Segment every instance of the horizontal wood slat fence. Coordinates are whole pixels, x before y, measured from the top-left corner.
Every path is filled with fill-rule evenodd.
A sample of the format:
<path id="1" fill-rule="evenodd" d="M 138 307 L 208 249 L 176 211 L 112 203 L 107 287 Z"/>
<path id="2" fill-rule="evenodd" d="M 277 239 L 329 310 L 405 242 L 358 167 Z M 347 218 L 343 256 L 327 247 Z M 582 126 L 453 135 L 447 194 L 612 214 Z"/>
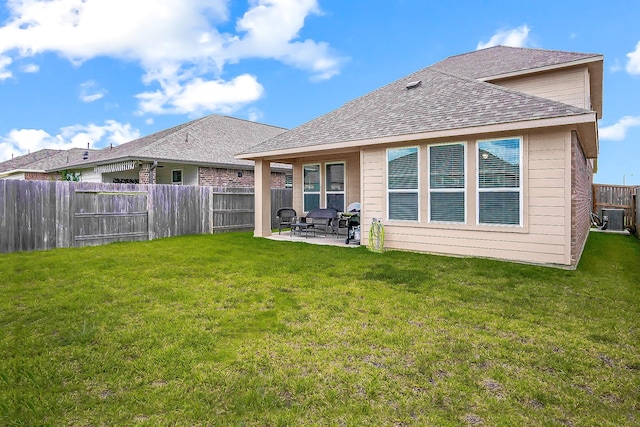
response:
<path id="1" fill-rule="evenodd" d="M 637 189 L 640 187 L 613 185 L 593 184 L 593 212 L 602 218 L 602 209 L 612 208 L 619 209 L 625 209 L 624 224 L 625 228 L 635 229 L 638 220 L 637 203 Z"/>
<path id="2" fill-rule="evenodd" d="M 189 186 L 87 183 L 49 181 L 0 180 L 0 253 L 95 245 L 125 241 L 138 241 L 190 234 L 201 234 L 254 229 L 254 189 L 231 189 Z M 281 207 L 292 206 L 292 189 L 272 189 L 272 226 L 275 227 L 275 212 Z"/>

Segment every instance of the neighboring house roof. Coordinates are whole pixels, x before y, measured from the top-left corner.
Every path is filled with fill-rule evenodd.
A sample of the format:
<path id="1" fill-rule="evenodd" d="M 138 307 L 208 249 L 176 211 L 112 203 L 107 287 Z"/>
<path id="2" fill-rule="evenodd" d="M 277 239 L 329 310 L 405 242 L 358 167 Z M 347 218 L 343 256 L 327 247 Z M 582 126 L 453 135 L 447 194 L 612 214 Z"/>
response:
<path id="1" fill-rule="evenodd" d="M 339 108 L 240 153 L 239 158 L 252 158 L 280 153 L 293 153 L 303 148 L 336 144 L 354 146 L 364 143 L 393 142 L 412 135 L 414 139 L 439 132 L 438 136 L 460 135 L 459 130 L 484 126 L 562 118 L 568 118 L 567 122 L 595 123 L 595 113 L 589 110 L 530 95 L 485 82 L 443 71 L 444 67 L 432 67 L 421 70 L 347 103 Z"/>
<path id="2" fill-rule="evenodd" d="M 65 167 L 78 169 L 130 160 L 157 161 L 208 166 L 235 167 L 253 167 L 253 161 L 235 159 L 234 154 L 240 151 L 284 132 L 286 129 L 230 117 L 217 115 L 209 115 L 117 146 L 104 148 L 95 152 L 91 152 L 87 160 L 80 160 Z"/>
<path id="3" fill-rule="evenodd" d="M 0 163 L 0 172 L 6 172 L 16 170 L 23 168 L 28 165 L 48 157 L 53 156 L 63 151 L 63 150 L 46 149 L 42 149 L 33 153 L 22 155 Z"/>
<path id="4" fill-rule="evenodd" d="M 31 153 L 0 163 L 0 176 L 7 176 L 19 173 L 31 172 L 42 173 L 57 168 L 62 171 L 67 168 L 69 164 L 81 161 L 85 152 L 94 153 L 98 150 L 90 150 L 78 148 L 73 148 L 66 150 L 44 149 Z"/>

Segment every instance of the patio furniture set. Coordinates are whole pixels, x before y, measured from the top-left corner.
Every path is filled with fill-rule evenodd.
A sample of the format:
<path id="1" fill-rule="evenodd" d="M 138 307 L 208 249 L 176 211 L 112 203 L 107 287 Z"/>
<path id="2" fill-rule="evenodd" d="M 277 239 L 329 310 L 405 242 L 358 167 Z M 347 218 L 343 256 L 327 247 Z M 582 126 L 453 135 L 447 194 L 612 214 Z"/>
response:
<path id="1" fill-rule="evenodd" d="M 300 236 L 304 233 L 305 238 L 309 238 L 309 234 L 316 238 L 316 231 L 322 231 L 325 237 L 331 234 L 338 237 L 342 228 L 346 231 L 347 238 L 345 242 L 348 244 L 350 240 L 355 240 L 353 236 L 352 228 L 359 224 L 359 215 L 354 212 L 341 213 L 334 209 L 330 208 L 320 208 L 309 211 L 306 216 L 298 216 L 296 211 L 292 208 L 282 208 L 277 211 L 277 220 L 279 235 L 283 229 L 290 229 L 290 236 L 296 235 Z"/>

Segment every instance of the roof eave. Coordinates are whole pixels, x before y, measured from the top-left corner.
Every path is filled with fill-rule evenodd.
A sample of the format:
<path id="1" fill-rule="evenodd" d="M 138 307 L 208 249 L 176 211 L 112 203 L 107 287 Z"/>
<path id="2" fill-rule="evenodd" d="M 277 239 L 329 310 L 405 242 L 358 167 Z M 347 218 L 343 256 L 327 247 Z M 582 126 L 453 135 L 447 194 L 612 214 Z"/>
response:
<path id="1" fill-rule="evenodd" d="M 23 173 L 46 173 L 46 171 L 41 169 L 13 169 L 15 170 L 3 171 L 5 172 L 0 172 L 0 177 L 4 177 L 16 174 Z"/>
<path id="2" fill-rule="evenodd" d="M 347 149 L 358 149 L 362 147 L 424 140 L 464 137 L 470 135 L 488 134 L 515 131 L 573 125 L 578 125 L 584 134 L 586 144 L 588 136 L 592 136 L 589 130 L 589 122 L 597 132 L 596 112 L 586 112 L 582 114 L 560 117 L 484 125 L 461 128 L 432 131 L 412 134 L 398 135 L 377 138 L 357 140 L 276 150 L 251 153 L 242 153 L 235 156 L 239 159 L 250 160 L 260 159 L 273 160 L 299 156 L 304 153 L 304 156 L 343 151 Z M 586 155 L 591 158 L 597 157 L 597 133 L 596 135 L 595 157 Z M 588 154 L 594 154 L 593 147 L 588 147 Z"/>
<path id="3" fill-rule="evenodd" d="M 603 55 L 594 55 L 594 56 L 577 60 L 528 69 L 515 71 L 501 74 L 481 77 L 476 79 L 478 80 L 487 82 L 531 74 L 552 71 L 565 68 L 569 68 L 581 65 L 587 65 L 598 62 L 603 62 L 604 58 Z"/>

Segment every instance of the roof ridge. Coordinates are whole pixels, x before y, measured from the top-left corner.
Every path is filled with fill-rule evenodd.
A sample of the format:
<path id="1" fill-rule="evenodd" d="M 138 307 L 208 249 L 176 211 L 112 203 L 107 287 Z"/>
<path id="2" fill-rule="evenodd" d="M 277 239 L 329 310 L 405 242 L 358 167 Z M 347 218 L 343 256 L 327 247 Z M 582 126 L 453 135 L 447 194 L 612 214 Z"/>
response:
<path id="1" fill-rule="evenodd" d="M 264 123 L 236 117 L 225 115 L 211 114 L 209 115 L 202 118 L 204 118 L 212 116 L 215 116 L 227 118 L 236 120 L 253 124 L 264 125 L 262 126 L 267 126 L 279 129 L 288 130 L 287 128 L 279 126 Z"/>
<path id="2" fill-rule="evenodd" d="M 136 139 L 138 140 L 148 138 L 150 138 L 154 135 L 160 133 L 166 133 L 163 137 L 157 140 L 153 140 L 149 144 L 145 144 L 132 152 L 128 154 L 129 157 L 137 155 L 154 147 L 165 141 L 168 137 L 173 135 L 183 130 L 187 130 L 191 128 L 208 117 L 215 116 L 215 113 L 210 115 L 206 116 L 195 119 L 190 122 L 185 123 L 181 125 L 177 125 L 171 128 L 165 130 L 161 130 L 152 134 Z M 173 132 L 172 130 L 176 128 L 180 128 Z M 132 140 L 132 142 L 137 140 Z"/>

